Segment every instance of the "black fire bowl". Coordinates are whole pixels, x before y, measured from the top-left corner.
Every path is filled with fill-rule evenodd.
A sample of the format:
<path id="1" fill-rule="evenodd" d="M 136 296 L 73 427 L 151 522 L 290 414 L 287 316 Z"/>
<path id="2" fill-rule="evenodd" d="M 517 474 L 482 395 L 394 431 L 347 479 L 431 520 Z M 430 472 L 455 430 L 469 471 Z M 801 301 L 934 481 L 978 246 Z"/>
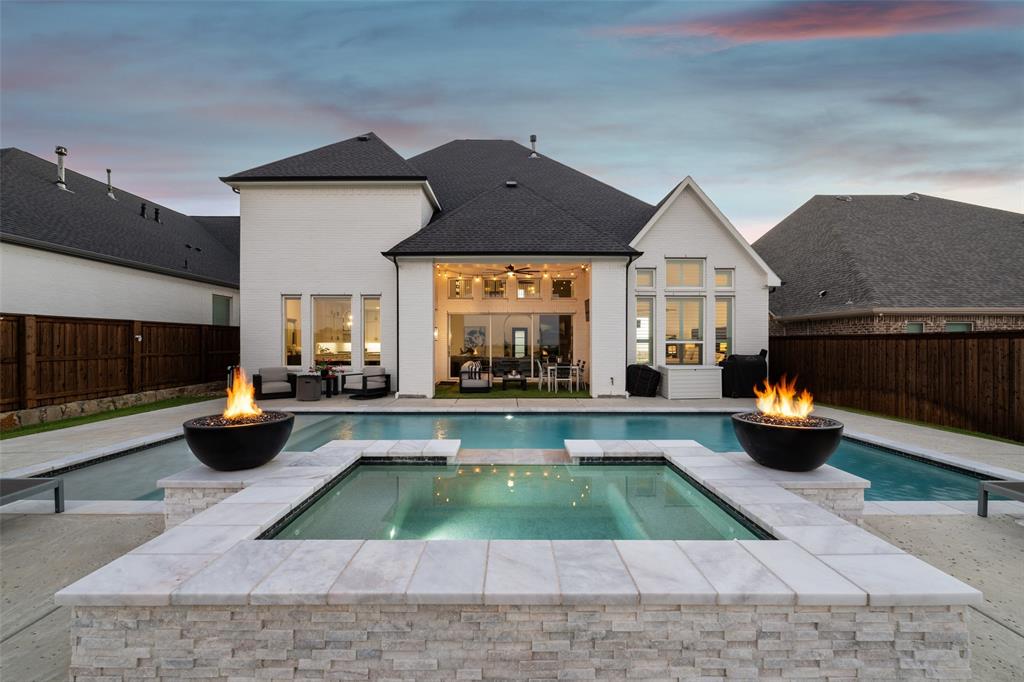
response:
<path id="1" fill-rule="evenodd" d="M 294 414 L 282 412 L 263 412 L 258 421 L 250 420 L 234 424 L 221 419 L 219 415 L 201 417 L 187 421 L 183 425 L 185 439 L 193 454 L 205 465 L 218 471 L 232 471 L 256 468 L 272 460 L 284 447 L 294 427 Z"/>
<path id="2" fill-rule="evenodd" d="M 803 420 L 803 424 L 793 424 L 761 423 L 757 413 L 732 414 L 732 421 L 735 433 L 741 445 L 750 457 L 759 464 L 774 469 L 793 472 L 806 472 L 814 470 L 826 463 L 839 445 L 843 430 L 843 423 L 827 418 L 813 417 Z"/>

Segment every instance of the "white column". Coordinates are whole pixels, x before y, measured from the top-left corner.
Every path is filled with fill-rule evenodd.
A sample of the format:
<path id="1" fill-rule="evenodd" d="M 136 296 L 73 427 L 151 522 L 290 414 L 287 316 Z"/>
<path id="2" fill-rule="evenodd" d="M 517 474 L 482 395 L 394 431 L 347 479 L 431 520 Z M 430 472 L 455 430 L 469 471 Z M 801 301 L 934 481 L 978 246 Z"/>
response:
<path id="1" fill-rule="evenodd" d="M 392 381 L 398 381 L 398 396 L 411 396 L 432 397 L 434 390 L 434 341 L 433 337 L 434 317 L 433 292 L 434 282 L 433 263 L 429 260 L 403 260 L 399 262 L 398 287 L 398 335 L 399 347 L 398 370 L 401 374 L 400 378 L 393 376 Z"/>
<path id="2" fill-rule="evenodd" d="M 590 331 L 591 337 L 591 392 L 593 396 L 625 396 L 626 340 L 627 319 L 626 296 L 626 277 L 627 269 L 625 259 L 594 260 L 591 269 Z"/>

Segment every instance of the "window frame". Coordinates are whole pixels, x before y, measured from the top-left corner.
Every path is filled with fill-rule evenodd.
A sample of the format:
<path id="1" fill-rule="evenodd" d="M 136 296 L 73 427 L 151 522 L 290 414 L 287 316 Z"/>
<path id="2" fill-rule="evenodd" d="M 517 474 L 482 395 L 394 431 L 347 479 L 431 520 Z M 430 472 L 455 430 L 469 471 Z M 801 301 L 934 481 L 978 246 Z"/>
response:
<path id="1" fill-rule="evenodd" d="M 656 343 L 656 316 L 657 298 L 652 295 L 645 295 L 641 296 L 637 296 L 634 305 L 634 322 L 636 329 L 634 340 L 634 361 L 638 364 L 645 364 L 652 367 L 657 365 L 655 353 Z M 638 333 L 640 326 L 639 305 L 641 301 L 648 301 L 650 313 L 648 324 L 648 335 L 645 340 L 641 340 Z M 642 342 L 646 344 L 649 361 L 646 363 L 640 362 L 638 350 Z"/>
<path id="2" fill-rule="evenodd" d="M 686 257 L 667 257 L 665 260 L 666 264 L 665 281 L 665 288 L 669 290 L 678 291 L 698 291 L 706 289 L 706 258 Z M 679 263 L 681 268 L 681 276 L 686 263 L 697 263 L 699 266 L 699 281 L 697 285 L 679 284 L 671 284 L 670 279 L 672 267 L 675 263 Z"/>
<path id="3" fill-rule="evenodd" d="M 701 366 L 705 364 L 704 354 L 706 339 L 706 297 L 694 295 L 665 296 L 665 332 L 663 342 L 665 350 L 665 364 L 679 366 Z M 668 323 L 669 315 L 668 311 L 670 302 L 697 301 L 699 314 L 698 336 L 693 338 L 685 338 L 685 307 L 681 306 L 679 312 L 679 328 L 675 330 L 683 334 L 683 338 L 669 338 L 669 332 Z M 697 353 L 696 358 L 698 362 L 685 362 L 685 350 L 686 346 L 695 346 Z M 676 353 L 681 361 L 671 361 L 668 350 L 669 346 L 682 346 L 683 353 Z"/>
<path id="4" fill-rule="evenodd" d="M 551 296 L 552 300 L 575 300 L 576 288 L 576 282 L 574 278 L 559 277 L 557 278 L 551 278 L 552 287 L 551 292 Z M 570 286 L 570 296 L 565 296 L 557 295 L 555 291 L 555 282 L 568 282 Z"/>
<path id="5" fill-rule="evenodd" d="M 925 325 L 923 321 L 906 321 L 904 324 L 904 333 L 924 333 Z M 920 329 L 916 331 L 911 331 L 911 325 L 916 325 L 920 327 Z"/>
<path id="6" fill-rule="evenodd" d="M 735 290 L 735 284 L 736 268 L 714 268 L 714 285 L 716 290 L 721 291 L 731 291 Z M 719 273 L 728 273 L 729 277 L 729 283 L 726 285 L 719 285 L 718 278 Z"/>
<path id="7" fill-rule="evenodd" d="M 635 269 L 634 278 L 635 288 L 639 290 L 652 290 L 656 288 L 657 284 L 657 267 L 637 267 Z M 640 281 L 640 276 L 641 272 L 648 273 L 650 274 L 650 284 L 642 284 Z"/>
<path id="8" fill-rule="evenodd" d="M 734 354 L 735 350 L 735 297 L 730 295 L 714 297 L 715 308 L 714 310 L 715 314 L 714 363 L 716 365 L 730 354 Z M 719 342 L 717 318 L 718 312 L 718 303 L 721 301 L 728 302 L 728 315 L 725 340 L 726 346 L 726 350 L 720 360 Z"/>
<path id="9" fill-rule="evenodd" d="M 213 293 L 211 300 L 211 324 L 215 326 L 231 326 L 232 312 L 232 305 L 233 297 L 220 294 Z M 223 323 L 216 322 L 217 304 L 218 300 L 226 301 L 227 309 L 227 321 Z"/>
<path id="10" fill-rule="evenodd" d="M 944 333 L 970 333 L 975 331 L 975 321 L 946 321 L 944 324 Z M 960 330 L 950 330 L 949 325 L 965 325 L 969 328 Z"/>
<path id="11" fill-rule="evenodd" d="M 302 367 L 303 346 L 302 311 L 303 303 L 301 294 L 282 294 L 280 315 L 281 353 L 282 363 L 288 368 Z M 288 344 L 288 336 L 290 331 L 296 337 L 298 350 L 299 363 L 289 363 Z M 288 301 L 298 301 L 298 317 L 293 319 L 288 317 Z M 288 321 L 295 321 L 295 326 L 289 331 Z"/>
<path id="12" fill-rule="evenodd" d="M 484 300 L 496 300 L 507 299 L 508 294 L 507 277 L 495 277 L 483 279 L 482 294 Z M 488 282 L 495 285 L 500 284 L 501 290 L 500 295 L 487 292 Z"/>
<path id="13" fill-rule="evenodd" d="M 536 278 L 516 278 L 516 300 L 537 300 L 542 298 L 540 279 Z M 535 295 L 529 296 L 520 295 L 522 292 L 521 285 L 527 282 L 532 282 L 535 286 Z"/>
<path id="14" fill-rule="evenodd" d="M 383 313 L 382 296 L 378 294 L 372 295 L 362 295 L 361 300 L 360 333 L 361 337 L 361 356 L 362 366 L 382 366 L 383 342 Z M 377 323 L 378 327 L 378 340 L 375 342 L 381 347 L 376 351 L 377 359 L 374 363 L 366 359 L 370 353 L 367 347 L 368 342 L 367 335 L 367 317 L 366 313 L 367 309 L 367 303 L 376 299 L 378 307 L 377 311 L 378 315 Z"/>
<path id="15" fill-rule="evenodd" d="M 311 332 L 313 364 L 319 363 L 317 345 L 323 341 L 317 342 L 317 331 L 319 327 L 317 317 L 317 299 L 326 299 L 348 301 L 348 316 L 353 319 L 349 324 L 348 334 L 349 338 L 348 360 L 342 359 L 321 361 L 326 363 L 346 367 L 352 366 L 353 355 L 352 340 L 354 329 L 353 296 L 349 294 L 319 294 L 311 296 Z M 335 343 L 344 344 L 345 319 L 342 319 L 339 329 L 342 338 Z M 336 356 L 345 353 L 343 348 L 341 353 L 335 352 Z"/>
<path id="16" fill-rule="evenodd" d="M 459 277 L 447 278 L 447 296 L 449 300 L 472 300 L 474 292 L 473 282 L 472 278 Z M 453 295 L 454 285 L 459 283 L 468 283 L 468 287 L 464 287 L 466 290 L 463 295 Z"/>

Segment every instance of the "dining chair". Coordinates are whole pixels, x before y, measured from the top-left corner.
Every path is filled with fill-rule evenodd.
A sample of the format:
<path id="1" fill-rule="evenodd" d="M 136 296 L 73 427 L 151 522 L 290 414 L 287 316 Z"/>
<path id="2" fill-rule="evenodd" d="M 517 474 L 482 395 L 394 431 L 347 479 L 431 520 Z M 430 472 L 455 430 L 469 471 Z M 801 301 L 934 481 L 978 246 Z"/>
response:
<path id="1" fill-rule="evenodd" d="M 538 359 L 533 362 L 535 362 L 538 380 L 538 390 L 543 390 L 547 384 L 547 374 L 546 370 L 539 359 Z"/>
<path id="2" fill-rule="evenodd" d="M 572 390 L 573 376 L 574 373 L 571 365 L 557 365 L 555 368 L 555 375 L 554 379 L 555 383 L 555 391 L 557 392 L 559 384 L 565 382 L 567 390 Z"/>

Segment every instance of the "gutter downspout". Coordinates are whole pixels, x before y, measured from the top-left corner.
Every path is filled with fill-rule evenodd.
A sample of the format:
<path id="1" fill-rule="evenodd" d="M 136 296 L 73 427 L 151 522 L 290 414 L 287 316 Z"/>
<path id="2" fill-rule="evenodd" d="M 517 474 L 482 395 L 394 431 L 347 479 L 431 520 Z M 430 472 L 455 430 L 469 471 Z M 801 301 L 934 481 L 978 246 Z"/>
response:
<path id="1" fill-rule="evenodd" d="M 400 299 L 400 285 L 399 270 L 397 262 L 397 257 L 385 255 L 387 259 L 391 260 L 395 268 L 396 285 L 395 316 L 396 314 L 395 359 L 395 370 L 396 380 L 394 388 L 396 396 L 399 394 L 400 374 L 400 307 L 399 303 Z"/>
<path id="2" fill-rule="evenodd" d="M 633 262 L 643 255 L 642 251 L 628 257 L 627 266 L 625 270 L 625 309 L 626 323 L 624 331 L 625 337 L 625 341 L 624 346 L 625 354 L 624 358 L 625 364 L 628 368 L 629 346 L 629 332 L 630 328 L 629 313 L 630 290 L 629 283 L 629 268 Z M 629 394 L 625 393 L 627 400 Z M 625 387 L 623 387 L 624 393 Z"/>

